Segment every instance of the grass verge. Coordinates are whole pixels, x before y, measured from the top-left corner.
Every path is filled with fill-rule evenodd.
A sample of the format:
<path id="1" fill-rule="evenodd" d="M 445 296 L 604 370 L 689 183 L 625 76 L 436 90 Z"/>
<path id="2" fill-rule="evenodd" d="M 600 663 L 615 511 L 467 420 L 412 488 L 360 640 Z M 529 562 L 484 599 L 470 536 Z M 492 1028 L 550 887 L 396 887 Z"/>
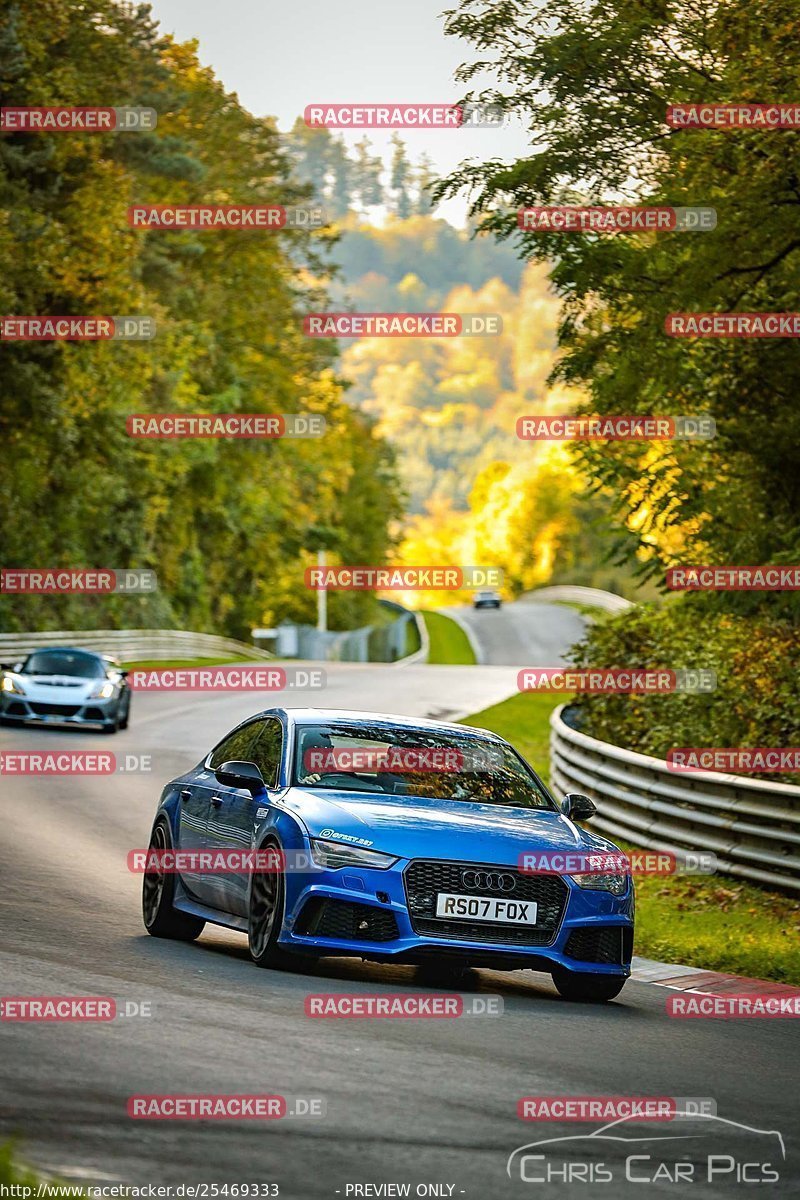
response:
<path id="1" fill-rule="evenodd" d="M 438 613 L 423 610 L 421 614 L 425 622 L 430 640 L 430 649 L 427 661 L 432 664 L 457 664 L 474 665 L 476 660 L 468 639 L 462 628 L 450 618 Z"/>
<path id="2" fill-rule="evenodd" d="M 0 1145 L 0 1196 L 33 1197 L 40 1195 L 45 1199 L 49 1196 L 66 1195 L 64 1188 L 69 1187 L 69 1194 L 74 1197 L 85 1194 L 78 1185 L 60 1185 L 60 1181 L 54 1180 L 45 1181 L 32 1170 L 19 1162 L 15 1152 L 15 1145 L 13 1141 L 8 1141 Z"/>
<path id="3" fill-rule="evenodd" d="M 796 899 L 723 876 L 638 876 L 636 882 L 637 923 L 635 953 L 649 958 L 792 984 L 800 985 L 800 907 Z M 464 724 L 487 728 L 509 740 L 526 758 L 549 783 L 549 721 L 552 710 L 567 697 L 525 692 L 464 719 Z M 623 844 L 623 850 L 635 849 Z"/>
<path id="4" fill-rule="evenodd" d="M 552 711 L 563 701 L 564 697 L 550 693 L 521 693 L 462 720 L 463 724 L 485 728 L 497 733 L 513 744 L 549 785 L 549 722 Z"/>
<path id="5" fill-rule="evenodd" d="M 165 660 L 139 660 L 122 664 L 125 670 L 146 670 L 184 668 L 201 668 L 233 663 L 252 662 L 256 660 L 242 656 L 222 656 L 218 657 Z"/>

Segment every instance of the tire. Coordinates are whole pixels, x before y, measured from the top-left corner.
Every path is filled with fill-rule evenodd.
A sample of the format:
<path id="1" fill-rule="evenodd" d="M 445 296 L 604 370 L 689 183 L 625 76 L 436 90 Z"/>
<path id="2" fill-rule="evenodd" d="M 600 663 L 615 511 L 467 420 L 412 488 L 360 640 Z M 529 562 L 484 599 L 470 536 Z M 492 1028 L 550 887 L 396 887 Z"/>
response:
<path id="1" fill-rule="evenodd" d="M 261 968 L 284 969 L 289 966 L 292 956 L 278 946 L 278 938 L 282 929 L 285 909 L 285 886 L 283 873 L 279 871 L 253 873 L 248 908 L 248 943 L 251 956 L 255 964 Z M 268 841 L 261 849 L 280 849 L 276 842 Z"/>
<path id="2" fill-rule="evenodd" d="M 595 973 L 581 973 L 561 969 L 552 971 L 553 982 L 562 998 L 573 1001 L 601 1003 L 615 998 L 621 991 L 627 981 L 627 977 L 612 976 Z"/>
<path id="3" fill-rule="evenodd" d="M 128 695 L 124 710 L 124 714 L 118 723 L 118 727 L 120 730 L 124 730 L 128 728 L 129 722 L 131 703 L 130 695 Z"/>
<path id="4" fill-rule="evenodd" d="M 177 911 L 173 906 L 175 883 L 175 875 L 156 872 L 145 872 L 143 877 L 142 910 L 145 927 L 151 936 L 187 942 L 194 941 L 201 933 L 205 924 L 204 920 Z M 172 845 L 170 833 L 166 821 L 159 820 L 153 830 L 149 848 L 163 850 L 170 849 Z"/>
<path id="5" fill-rule="evenodd" d="M 102 732 L 105 734 L 114 734 L 118 732 L 121 727 L 120 712 L 120 703 L 118 702 L 113 717 L 108 723 L 104 723 L 102 727 Z"/>

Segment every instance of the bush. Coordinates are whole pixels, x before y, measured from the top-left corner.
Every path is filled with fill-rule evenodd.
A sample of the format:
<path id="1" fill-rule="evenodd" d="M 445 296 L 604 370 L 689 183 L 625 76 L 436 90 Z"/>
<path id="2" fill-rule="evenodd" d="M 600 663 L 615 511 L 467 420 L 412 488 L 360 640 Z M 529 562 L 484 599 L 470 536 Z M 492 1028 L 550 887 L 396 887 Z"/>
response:
<path id="1" fill-rule="evenodd" d="M 682 746 L 753 747 L 787 747 L 800 744 L 800 628 L 787 621 L 747 618 L 721 612 L 705 603 L 705 597 L 689 597 L 662 605 L 644 605 L 591 625 L 585 640 L 573 649 L 572 660 L 578 667 L 711 668 L 717 673 L 717 689 L 711 693 L 614 694 L 580 695 L 576 702 L 583 731 L 600 739 L 663 758 L 670 748 Z M 776 774 L 763 777 L 797 783 L 797 777 Z"/>

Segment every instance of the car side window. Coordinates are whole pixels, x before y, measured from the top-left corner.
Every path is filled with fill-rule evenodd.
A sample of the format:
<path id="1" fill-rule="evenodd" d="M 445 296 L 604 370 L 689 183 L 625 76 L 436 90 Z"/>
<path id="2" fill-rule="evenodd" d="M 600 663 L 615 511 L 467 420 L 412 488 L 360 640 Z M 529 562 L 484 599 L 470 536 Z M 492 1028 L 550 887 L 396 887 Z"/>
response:
<path id="1" fill-rule="evenodd" d="M 211 769 L 216 769 L 225 762 L 234 760 L 255 761 L 253 757 L 253 746 L 261 730 L 263 722 L 259 721 L 254 721 L 236 730 L 228 737 L 213 751 L 209 764 Z"/>
<path id="2" fill-rule="evenodd" d="M 276 718 L 267 718 L 261 723 L 262 730 L 251 752 L 251 758 L 258 766 L 267 787 L 273 789 L 277 787 L 283 744 L 283 727 L 281 721 Z"/>

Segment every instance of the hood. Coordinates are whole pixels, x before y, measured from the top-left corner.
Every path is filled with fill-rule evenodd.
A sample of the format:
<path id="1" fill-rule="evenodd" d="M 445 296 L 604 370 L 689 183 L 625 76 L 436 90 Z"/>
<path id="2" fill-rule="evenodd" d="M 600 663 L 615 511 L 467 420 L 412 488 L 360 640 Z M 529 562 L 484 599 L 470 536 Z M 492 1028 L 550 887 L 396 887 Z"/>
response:
<path id="1" fill-rule="evenodd" d="M 332 792 L 321 789 L 293 788 L 284 803 L 303 820 L 311 836 L 366 846 L 404 858 L 466 859 L 515 866 L 522 852 L 541 851 L 567 852 L 616 849 L 611 842 L 587 833 L 557 811 L 513 808 L 482 803 L 358 792 Z"/>
<path id="2" fill-rule="evenodd" d="M 77 704 L 89 698 L 92 692 L 107 682 L 102 678 L 84 678 L 67 675 L 48 675 L 26 674 L 8 672 L 23 689 L 26 698 L 42 702 Z"/>

